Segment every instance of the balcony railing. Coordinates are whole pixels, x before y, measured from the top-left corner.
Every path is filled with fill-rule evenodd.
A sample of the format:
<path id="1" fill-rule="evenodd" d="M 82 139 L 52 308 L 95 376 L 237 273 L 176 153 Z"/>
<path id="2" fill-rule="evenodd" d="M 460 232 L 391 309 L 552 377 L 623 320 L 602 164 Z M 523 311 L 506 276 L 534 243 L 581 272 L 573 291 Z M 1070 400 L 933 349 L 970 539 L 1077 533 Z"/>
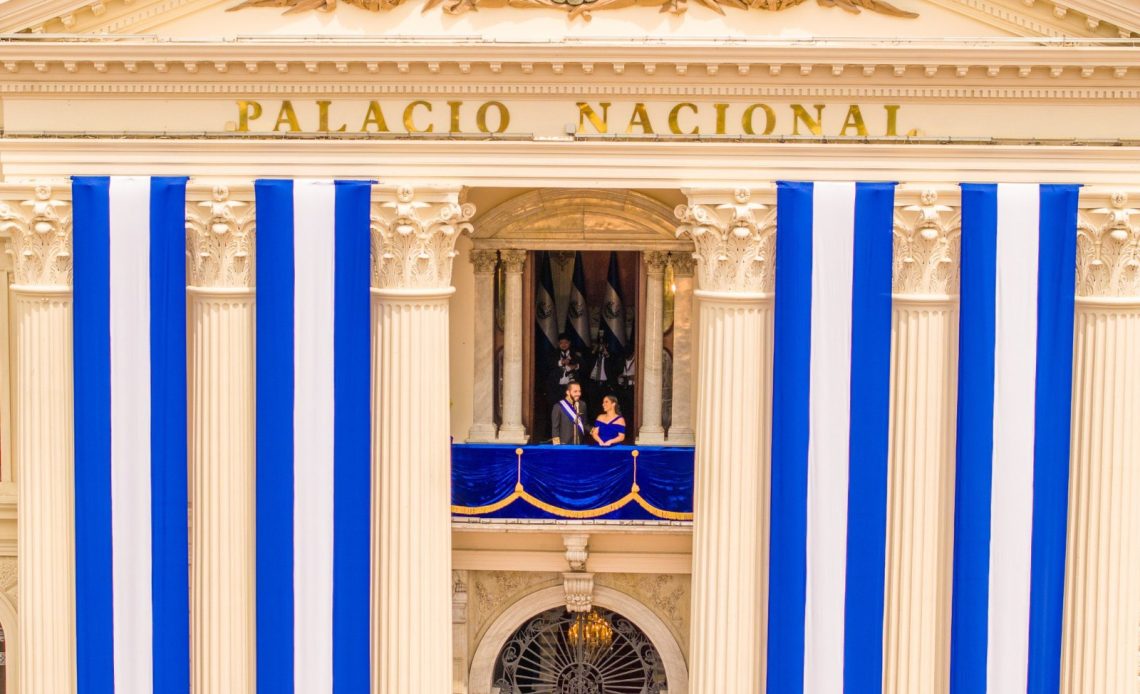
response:
<path id="1" fill-rule="evenodd" d="M 456 518 L 584 520 L 692 521 L 694 449 L 681 447 L 518 446 L 489 444 L 455 444 L 452 448 L 452 515 Z"/>

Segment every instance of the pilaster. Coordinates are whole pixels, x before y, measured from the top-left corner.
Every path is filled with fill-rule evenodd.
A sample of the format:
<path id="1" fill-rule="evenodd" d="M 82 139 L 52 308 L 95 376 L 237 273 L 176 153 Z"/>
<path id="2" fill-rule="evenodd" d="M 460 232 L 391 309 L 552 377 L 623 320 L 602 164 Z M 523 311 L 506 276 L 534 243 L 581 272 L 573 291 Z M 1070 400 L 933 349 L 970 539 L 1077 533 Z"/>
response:
<path id="1" fill-rule="evenodd" d="M 30 198 L 12 205 L 0 203 L 0 226 L 10 233 L 15 283 L 11 287 L 14 304 L 15 350 L 15 459 L 18 482 L 18 584 L 20 588 L 19 617 L 21 691 L 27 694 L 68 694 L 76 691 L 75 649 L 74 482 L 74 446 L 71 223 L 70 204 L 65 192 L 40 184 Z"/>
<path id="2" fill-rule="evenodd" d="M 373 205 L 373 348 L 372 633 L 373 693 L 412 692 L 419 694 L 452 694 L 451 530 L 450 525 L 448 311 L 455 244 L 460 234 L 471 231 L 474 205 L 460 203 L 458 189 L 423 190 L 404 187 L 378 190 L 379 202 Z"/>
<path id="3" fill-rule="evenodd" d="M 671 424 L 668 433 L 667 443 L 671 445 L 692 446 L 695 440 L 692 424 L 692 389 L 693 367 L 692 341 L 694 268 L 695 261 L 691 253 L 671 253 L 670 258 L 674 279 L 673 340 L 672 398 Z"/>
<path id="4" fill-rule="evenodd" d="M 469 259 L 474 267 L 474 324 L 473 347 L 473 421 L 468 437 L 469 442 L 490 442 L 495 440 L 496 434 L 493 416 L 494 388 L 494 292 L 495 270 L 498 264 L 497 251 L 477 249 L 469 252 Z"/>
<path id="5" fill-rule="evenodd" d="M 690 237 L 695 243 L 700 361 L 695 384 L 697 389 L 693 564 L 690 691 L 697 692 L 759 692 L 764 688 L 763 644 L 766 638 L 768 490 L 770 470 L 770 423 L 772 336 L 772 305 L 774 218 L 757 219 L 757 213 L 765 206 L 752 202 L 750 190 L 740 189 L 724 194 L 686 190 L 691 204 L 677 207 L 678 235 Z"/>
<path id="6" fill-rule="evenodd" d="M 522 277 L 528 253 L 523 250 L 504 250 L 500 253 L 505 274 L 505 312 L 503 378 L 503 419 L 498 441 L 506 443 L 526 443 L 527 435 L 522 422 L 522 376 L 523 366 L 522 343 L 522 310 L 523 306 Z"/>
<path id="7" fill-rule="evenodd" d="M 1134 694 L 1138 690 L 1140 602 L 1140 433 L 1140 369 L 1136 368 L 1140 345 L 1140 212 L 1123 193 L 1114 193 L 1105 205 L 1081 211 L 1077 233 L 1077 278 L 1069 512 L 1061 691 L 1065 694 Z"/>
<path id="8" fill-rule="evenodd" d="M 642 401 L 638 417 L 640 421 L 637 439 L 638 445 L 659 445 L 664 443 L 664 430 L 662 425 L 663 383 L 663 353 L 664 271 L 668 261 L 668 254 L 660 251 L 648 251 L 642 254 L 646 269 L 645 329 L 642 362 Z"/>
<path id="9" fill-rule="evenodd" d="M 189 452 L 191 514 L 191 689 L 197 694 L 223 694 L 255 690 L 254 383 L 254 290 L 252 286 L 254 227 L 250 190 L 240 196 L 221 184 L 210 189 L 191 188 L 188 194 L 186 222 L 188 302 Z"/>

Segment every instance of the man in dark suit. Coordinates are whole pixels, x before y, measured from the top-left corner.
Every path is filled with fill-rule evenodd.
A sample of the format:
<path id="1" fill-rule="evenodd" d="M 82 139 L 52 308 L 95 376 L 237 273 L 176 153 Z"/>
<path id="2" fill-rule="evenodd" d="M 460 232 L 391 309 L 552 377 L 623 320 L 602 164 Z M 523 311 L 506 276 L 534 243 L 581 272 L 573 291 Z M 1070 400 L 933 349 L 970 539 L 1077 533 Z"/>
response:
<path id="1" fill-rule="evenodd" d="M 557 402 L 552 409 L 551 418 L 552 424 L 551 431 L 553 444 L 584 444 L 589 442 L 589 427 L 584 406 L 581 400 L 581 385 L 575 381 L 570 381 L 565 387 L 565 397 Z"/>

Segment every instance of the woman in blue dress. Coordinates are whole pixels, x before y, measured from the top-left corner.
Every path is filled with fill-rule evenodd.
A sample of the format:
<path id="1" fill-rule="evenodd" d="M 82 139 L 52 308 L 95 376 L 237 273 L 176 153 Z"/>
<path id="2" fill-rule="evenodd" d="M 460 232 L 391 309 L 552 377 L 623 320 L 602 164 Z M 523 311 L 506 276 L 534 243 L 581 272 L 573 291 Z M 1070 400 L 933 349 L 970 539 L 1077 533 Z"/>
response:
<path id="1" fill-rule="evenodd" d="M 613 395 L 606 395 L 602 400 L 603 413 L 596 418 L 594 427 L 591 432 L 594 439 L 602 446 L 609 446 L 622 443 L 625 438 L 625 418 L 621 415 L 617 397 Z"/>

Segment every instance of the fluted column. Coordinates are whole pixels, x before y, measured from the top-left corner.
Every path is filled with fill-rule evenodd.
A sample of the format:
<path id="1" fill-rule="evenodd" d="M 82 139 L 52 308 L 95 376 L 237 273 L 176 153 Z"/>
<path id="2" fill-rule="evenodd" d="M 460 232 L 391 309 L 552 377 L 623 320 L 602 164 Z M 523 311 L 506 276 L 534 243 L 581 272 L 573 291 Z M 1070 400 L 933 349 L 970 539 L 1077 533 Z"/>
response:
<path id="1" fill-rule="evenodd" d="M 690 691 L 695 694 L 761 692 L 764 682 L 762 653 L 766 626 L 767 504 L 770 463 L 770 419 L 772 342 L 773 226 L 756 220 L 755 213 L 761 206 L 750 202 L 750 192 L 740 189 L 735 195 L 687 191 L 690 203 L 675 210 L 681 224 L 677 233 L 694 239 L 697 259 L 700 364 L 696 381 L 697 395 L 691 624 Z"/>
<path id="2" fill-rule="evenodd" d="M 495 440 L 496 434 L 493 417 L 494 387 L 494 287 L 495 271 L 498 261 L 497 251 L 477 249 L 469 252 L 469 259 L 474 267 L 474 324 L 473 347 L 473 421 L 468 436 L 469 442 L 490 442 Z"/>
<path id="3" fill-rule="evenodd" d="M 664 443 L 664 430 L 662 424 L 663 380 L 663 369 L 662 352 L 663 348 L 664 270 L 668 260 L 667 252 L 649 251 L 643 254 L 646 270 L 645 332 L 642 363 L 642 401 L 638 418 L 640 422 L 637 443 L 641 445 L 659 445 Z"/>
<path id="4" fill-rule="evenodd" d="M 1062 661 L 1062 693 L 1067 694 L 1135 694 L 1140 691 L 1137 626 L 1140 622 L 1140 426 L 1140 250 L 1140 209 L 1130 208 L 1124 194 L 1112 195 L 1109 205 L 1082 213 L 1079 225 L 1068 540 Z"/>
<path id="5" fill-rule="evenodd" d="M 884 694 L 944 693 L 948 686 L 953 511 L 957 330 L 960 218 L 950 207 L 939 204 L 934 191 L 925 191 L 913 205 L 901 191 L 895 223 L 894 288 L 892 324 L 892 377 L 884 650 Z"/>
<path id="6" fill-rule="evenodd" d="M 670 257 L 676 288 L 674 294 L 673 329 L 672 412 L 667 444 L 689 446 L 694 444 L 691 407 L 693 368 L 691 341 L 693 302 L 693 277 L 695 261 L 689 253 L 674 253 Z"/>
<path id="7" fill-rule="evenodd" d="M 410 187 L 378 192 L 383 201 L 374 210 L 373 259 L 373 353 L 372 632 L 373 694 L 451 694 L 452 649 L 450 496 L 448 310 L 455 243 L 459 234 L 470 230 L 474 205 L 458 203 L 458 191 L 436 191 L 419 197 Z"/>
<path id="8" fill-rule="evenodd" d="M 522 311 L 523 305 L 522 276 L 527 256 L 526 250 L 503 250 L 501 254 L 505 275 L 505 312 L 503 378 L 503 419 L 498 441 L 509 443 L 526 443 L 527 435 L 522 420 L 522 373 L 523 369 L 522 348 Z"/>
<path id="9" fill-rule="evenodd" d="M 76 690 L 75 650 L 74 479 L 74 449 L 72 319 L 72 283 L 70 203 L 60 199 L 50 187 L 38 186 L 30 199 L 11 206 L 0 204 L 0 225 L 10 231 L 14 263 L 13 287 L 15 342 L 14 456 L 18 490 L 18 566 L 21 693 L 27 694 L 70 694 Z"/>
<path id="10" fill-rule="evenodd" d="M 189 454 L 191 521 L 191 683 L 193 694 L 226 694 L 255 691 L 254 389 L 253 352 L 254 296 L 251 288 L 253 219 L 245 202 L 231 199 L 229 189 L 219 185 L 204 196 L 192 189 L 187 207 L 188 306 Z"/>

